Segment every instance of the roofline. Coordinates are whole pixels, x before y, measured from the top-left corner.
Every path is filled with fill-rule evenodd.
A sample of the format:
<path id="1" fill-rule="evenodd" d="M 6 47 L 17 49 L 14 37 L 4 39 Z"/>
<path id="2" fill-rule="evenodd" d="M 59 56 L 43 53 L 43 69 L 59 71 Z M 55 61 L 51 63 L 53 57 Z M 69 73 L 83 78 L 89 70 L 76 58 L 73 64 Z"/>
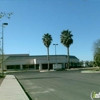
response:
<path id="1" fill-rule="evenodd" d="M 29 55 L 32 56 L 48 56 L 46 55 Z M 58 53 L 56 56 L 68 56 L 66 55 L 58 55 Z M 48 55 L 51 56 L 55 56 L 55 53 L 54 55 Z M 71 55 L 69 56 L 73 56 L 75 55 Z"/>
<path id="2" fill-rule="evenodd" d="M 4 54 L 4 56 L 29 56 L 29 54 Z"/>
<path id="3" fill-rule="evenodd" d="M 5 56 L 9 56 L 7 59 L 10 57 L 44 57 L 48 55 L 36 55 L 23 54 L 5 54 Z M 79 60 L 76 56 L 72 55 L 69 55 L 69 57 L 73 57 Z M 64 56 L 66 57 L 68 56 L 63 54 L 63 55 L 61 53 L 60 55 L 56 55 L 57 56 Z M 56 56 L 54 55 L 56 54 L 52 55 L 49 55 L 51 57 L 52 56 Z"/>

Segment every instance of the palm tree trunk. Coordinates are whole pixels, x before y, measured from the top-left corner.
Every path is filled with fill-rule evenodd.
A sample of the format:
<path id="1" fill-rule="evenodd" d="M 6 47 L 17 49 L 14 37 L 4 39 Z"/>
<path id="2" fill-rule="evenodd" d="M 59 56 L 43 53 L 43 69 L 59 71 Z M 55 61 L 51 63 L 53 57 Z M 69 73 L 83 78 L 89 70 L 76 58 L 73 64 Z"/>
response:
<path id="1" fill-rule="evenodd" d="M 49 69 L 49 47 L 47 47 L 47 55 L 48 67 L 48 71 Z"/>
<path id="2" fill-rule="evenodd" d="M 69 52 L 69 47 L 67 47 L 67 64 L 68 62 L 67 66 L 68 64 L 67 68 L 69 69 L 70 67 L 70 63 Z"/>

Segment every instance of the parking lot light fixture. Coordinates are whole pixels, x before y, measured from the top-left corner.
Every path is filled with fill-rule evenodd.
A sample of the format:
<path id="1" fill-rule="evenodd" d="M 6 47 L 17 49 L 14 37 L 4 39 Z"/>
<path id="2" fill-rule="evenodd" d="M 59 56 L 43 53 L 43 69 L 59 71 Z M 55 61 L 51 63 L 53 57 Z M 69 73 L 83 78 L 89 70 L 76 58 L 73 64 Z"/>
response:
<path id="1" fill-rule="evenodd" d="M 2 23 L 2 76 L 4 76 L 4 26 L 9 24 L 7 23 Z"/>
<path id="2" fill-rule="evenodd" d="M 55 62 L 57 68 L 57 57 L 56 50 L 56 46 L 59 44 L 53 44 L 55 47 Z"/>

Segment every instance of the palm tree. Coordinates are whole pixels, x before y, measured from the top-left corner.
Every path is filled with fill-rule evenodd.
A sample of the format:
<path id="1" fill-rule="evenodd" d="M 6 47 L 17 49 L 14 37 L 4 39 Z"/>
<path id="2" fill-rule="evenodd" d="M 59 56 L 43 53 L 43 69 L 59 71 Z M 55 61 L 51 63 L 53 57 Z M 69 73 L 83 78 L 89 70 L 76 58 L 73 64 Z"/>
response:
<path id="1" fill-rule="evenodd" d="M 48 67 L 48 71 L 49 69 L 49 47 L 52 41 L 53 40 L 51 35 L 48 33 L 46 34 L 44 34 L 42 39 L 44 44 L 47 48 L 47 55 Z"/>
<path id="2" fill-rule="evenodd" d="M 69 51 L 70 44 L 71 45 L 73 42 L 72 36 L 74 36 L 70 33 L 72 32 L 68 30 L 63 30 L 65 31 L 61 32 L 60 39 L 61 39 L 61 43 L 66 47 L 67 47 L 67 51 L 68 57 L 67 55 L 68 66 L 68 70 L 70 66 L 70 64 Z"/>

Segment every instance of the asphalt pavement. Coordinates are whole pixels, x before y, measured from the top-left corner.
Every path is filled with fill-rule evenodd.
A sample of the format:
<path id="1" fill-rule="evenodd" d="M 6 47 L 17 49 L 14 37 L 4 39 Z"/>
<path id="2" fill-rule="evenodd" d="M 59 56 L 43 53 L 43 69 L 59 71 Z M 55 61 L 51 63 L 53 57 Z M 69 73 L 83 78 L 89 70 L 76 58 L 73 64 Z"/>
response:
<path id="1" fill-rule="evenodd" d="M 30 72 L 26 71 L 28 72 L 12 73 L 11 74 L 15 75 L 24 88 L 27 93 L 28 93 L 31 98 L 31 100 L 91 100 L 90 95 L 92 91 L 99 92 L 100 92 L 100 75 L 99 73 L 93 74 L 84 74 L 79 71 L 64 71 L 48 72 L 41 73 L 39 72 Z"/>

